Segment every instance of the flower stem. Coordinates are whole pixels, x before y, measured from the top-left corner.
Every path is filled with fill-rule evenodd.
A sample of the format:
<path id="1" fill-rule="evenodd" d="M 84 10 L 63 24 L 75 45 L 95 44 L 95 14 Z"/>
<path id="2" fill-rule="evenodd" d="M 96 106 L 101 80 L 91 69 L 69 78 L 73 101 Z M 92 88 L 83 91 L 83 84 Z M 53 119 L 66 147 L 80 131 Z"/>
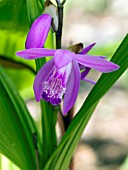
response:
<path id="1" fill-rule="evenodd" d="M 61 47 L 62 31 L 63 23 L 63 6 L 59 6 L 58 4 L 58 29 L 56 33 L 56 49 L 60 49 Z"/>
<path id="2" fill-rule="evenodd" d="M 63 0 L 61 4 L 61 5 L 65 5 L 64 4 L 66 1 L 67 0 Z"/>
<path id="3" fill-rule="evenodd" d="M 65 132 L 67 130 L 70 124 L 73 117 L 74 109 L 74 107 L 72 107 L 68 112 L 67 116 L 63 116 L 64 125 L 65 127 Z"/>
<path id="4" fill-rule="evenodd" d="M 65 0 L 61 3 L 62 4 L 57 3 L 58 11 L 58 29 L 56 33 L 56 49 L 61 49 L 62 32 L 63 22 L 63 4 L 67 1 Z M 62 128 L 63 133 L 65 130 L 65 133 L 68 128 L 68 126 L 69 126 L 73 116 L 73 109 L 74 111 L 73 107 L 72 110 L 71 108 L 67 116 L 66 117 L 61 114 L 63 120 L 64 127 L 64 131 Z M 73 170 L 73 157 L 70 163 L 70 170 Z M 61 113 L 61 111 L 59 112 Z"/>
<path id="5" fill-rule="evenodd" d="M 74 111 L 74 107 L 72 107 L 69 111 L 67 115 L 68 116 L 63 116 L 60 107 L 59 110 L 59 114 L 58 119 L 61 131 L 62 135 L 64 135 L 64 134 L 67 130 L 72 120 Z M 69 169 L 69 170 L 73 170 L 74 168 L 74 161 L 73 156 L 70 162 Z"/>

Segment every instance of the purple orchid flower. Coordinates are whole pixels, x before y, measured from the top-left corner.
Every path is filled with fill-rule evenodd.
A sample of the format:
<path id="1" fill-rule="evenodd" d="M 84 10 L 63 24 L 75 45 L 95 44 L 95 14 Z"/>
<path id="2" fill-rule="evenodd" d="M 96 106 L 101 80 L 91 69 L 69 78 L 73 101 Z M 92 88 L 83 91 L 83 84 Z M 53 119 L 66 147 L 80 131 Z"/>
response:
<path id="1" fill-rule="evenodd" d="M 41 48 L 31 48 L 33 49 L 22 50 L 24 51 L 17 52 L 17 55 L 26 59 L 34 59 L 42 57 L 51 56 L 55 56 L 51 60 L 46 63 L 40 70 L 37 75 L 34 82 L 34 89 L 36 100 L 39 101 L 43 99 L 50 102 L 54 105 L 58 105 L 61 101 L 63 95 L 64 95 L 63 114 L 66 114 L 74 104 L 76 100 L 78 93 L 80 85 L 81 75 L 80 69 L 78 64 L 80 64 L 88 68 L 92 68 L 101 72 L 108 73 L 106 72 L 111 72 L 118 69 L 120 67 L 119 66 L 102 58 L 98 56 L 98 57 L 85 54 L 76 54 L 67 50 L 59 49 L 57 50 Z"/>
<path id="2" fill-rule="evenodd" d="M 21 57 L 29 60 L 39 58 L 50 56 L 54 57 L 53 58 L 43 65 L 43 66 L 37 74 L 35 79 L 34 82 L 34 89 L 36 101 L 38 102 L 42 99 L 47 100 L 45 101 L 50 102 L 54 105 L 58 105 L 60 103 L 63 96 L 64 95 L 63 109 L 63 113 L 64 115 L 71 109 L 75 102 L 78 94 L 81 79 L 90 82 L 94 84 L 94 82 L 84 77 L 87 75 L 91 68 L 105 73 L 110 72 L 117 70 L 119 66 L 113 63 L 106 60 L 105 60 L 103 56 L 97 56 L 87 55 L 87 52 L 96 44 L 92 44 L 87 47 L 83 49 L 81 53 L 77 54 L 68 50 L 58 49 L 59 50 L 52 49 L 40 48 L 43 46 L 50 28 L 49 25 L 51 24 L 51 20 L 49 15 L 45 14 L 45 16 L 43 15 L 38 18 L 33 24 L 28 35 L 26 42 L 26 47 L 30 49 L 28 49 L 21 51 L 17 52 L 16 54 Z M 49 17 L 49 21 L 46 21 L 46 26 L 41 29 L 40 28 L 42 25 L 42 19 Z M 85 70 L 81 73 L 80 69 L 80 64 L 83 68 Z"/>

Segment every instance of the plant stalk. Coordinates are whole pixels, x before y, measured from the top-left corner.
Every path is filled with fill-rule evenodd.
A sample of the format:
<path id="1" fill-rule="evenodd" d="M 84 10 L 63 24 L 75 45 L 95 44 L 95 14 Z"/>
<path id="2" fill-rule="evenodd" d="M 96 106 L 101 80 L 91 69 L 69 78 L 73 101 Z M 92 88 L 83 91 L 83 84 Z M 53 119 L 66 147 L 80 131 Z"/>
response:
<path id="1" fill-rule="evenodd" d="M 58 29 L 56 33 L 56 49 L 61 49 L 62 34 L 63 22 L 63 5 L 59 5 L 59 3 L 57 3 L 58 11 Z M 62 128 L 63 133 L 64 132 L 65 130 L 65 133 L 68 128 L 68 125 L 69 127 L 71 121 L 73 117 L 74 108 L 71 108 L 70 111 L 69 111 L 67 116 L 63 116 L 60 110 L 60 114 L 61 114 L 63 121 L 64 127 L 64 131 L 63 130 Z M 73 170 L 73 157 L 70 163 L 70 170 Z M 64 2 L 65 4 L 65 1 Z"/>
<path id="2" fill-rule="evenodd" d="M 58 29 L 56 33 L 56 49 L 61 49 L 61 46 L 62 34 L 63 20 L 63 6 L 57 6 L 58 8 Z"/>

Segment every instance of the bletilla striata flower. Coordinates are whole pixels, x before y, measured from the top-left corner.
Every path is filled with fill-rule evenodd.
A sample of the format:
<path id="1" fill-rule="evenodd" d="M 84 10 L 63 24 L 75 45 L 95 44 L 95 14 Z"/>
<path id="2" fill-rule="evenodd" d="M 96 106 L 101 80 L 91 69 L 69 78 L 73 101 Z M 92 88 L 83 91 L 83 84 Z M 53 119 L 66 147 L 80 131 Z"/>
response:
<path id="1" fill-rule="evenodd" d="M 38 103 L 41 99 L 47 100 L 45 101 L 50 102 L 54 105 L 58 105 L 61 101 L 61 100 L 64 95 L 63 110 L 63 114 L 65 115 L 71 108 L 74 104 L 76 100 L 78 93 L 81 79 L 90 82 L 94 84 L 95 83 L 91 80 L 87 79 L 85 76 L 87 75 L 91 68 L 105 73 L 111 72 L 116 70 L 120 67 L 119 66 L 111 62 L 104 59 L 104 56 L 96 56 L 88 55 L 87 52 L 96 44 L 92 44 L 85 48 L 80 53 L 76 54 L 75 53 L 68 50 L 61 49 L 55 50 L 56 49 L 52 49 L 40 48 L 43 47 L 48 33 L 50 28 L 51 21 L 51 17 L 49 15 L 45 14 L 46 15 L 41 15 L 33 24 L 28 34 L 28 36 L 26 42 L 26 47 L 30 49 L 28 49 L 21 51 L 17 52 L 16 54 L 21 57 L 29 60 L 43 57 L 52 56 L 53 58 L 43 65 L 43 66 L 37 74 L 35 79 L 34 82 L 34 87 L 35 97 Z M 81 73 L 80 69 L 84 71 Z"/>

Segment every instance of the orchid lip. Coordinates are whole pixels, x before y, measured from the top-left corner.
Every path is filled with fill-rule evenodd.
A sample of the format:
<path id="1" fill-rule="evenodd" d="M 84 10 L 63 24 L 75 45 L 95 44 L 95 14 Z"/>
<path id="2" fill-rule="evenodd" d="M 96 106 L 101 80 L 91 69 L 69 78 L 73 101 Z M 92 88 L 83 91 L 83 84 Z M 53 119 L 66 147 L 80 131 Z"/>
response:
<path id="1" fill-rule="evenodd" d="M 56 69 L 54 69 L 52 74 L 48 79 L 48 80 L 43 83 L 43 91 L 42 98 L 43 98 L 47 97 L 50 102 L 55 105 L 59 104 L 59 101 L 61 101 L 62 97 L 65 92 L 65 90 L 66 88 L 62 86 L 62 81 L 61 77 L 60 79 L 56 77 Z"/>
<path id="2" fill-rule="evenodd" d="M 64 94 L 66 89 L 65 74 L 65 70 L 66 68 L 60 70 L 62 71 L 59 71 L 54 65 L 54 67 L 51 72 L 50 76 L 48 78 L 42 85 L 43 87 L 42 98 L 49 102 L 50 102 L 54 105 L 56 105 L 60 104 L 62 97 Z"/>

